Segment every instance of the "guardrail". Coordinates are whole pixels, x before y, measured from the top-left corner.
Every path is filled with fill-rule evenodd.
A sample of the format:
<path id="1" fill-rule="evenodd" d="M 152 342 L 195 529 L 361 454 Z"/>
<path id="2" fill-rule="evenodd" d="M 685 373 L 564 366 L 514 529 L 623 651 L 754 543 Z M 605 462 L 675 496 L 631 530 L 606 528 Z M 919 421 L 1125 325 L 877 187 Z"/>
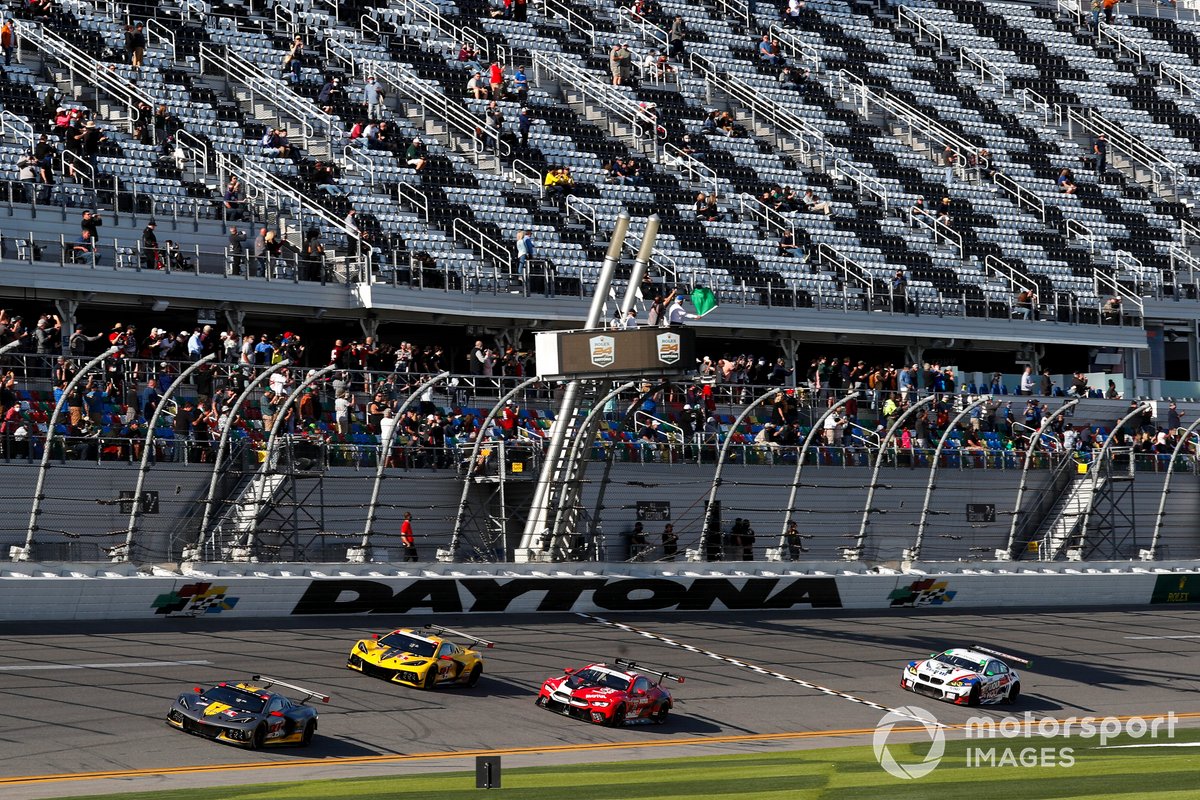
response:
<path id="1" fill-rule="evenodd" d="M 960 66 L 979 76 L 981 82 L 989 83 L 1000 88 L 1002 92 L 1007 92 L 1009 84 L 1008 77 L 1004 70 L 997 66 L 977 52 L 965 47 L 959 47 Z"/>
<path id="2" fill-rule="evenodd" d="M 777 25 L 771 25 L 769 32 L 771 38 L 779 42 L 782 54 L 811 72 L 816 73 L 822 71 L 822 60 L 819 53 L 790 29 Z"/>
<path id="3" fill-rule="evenodd" d="M 835 173 L 850 181 L 858 190 L 860 198 L 864 195 L 872 197 L 881 205 L 883 211 L 887 213 L 889 206 L 889 199 L 886 187 L 878 178 L 869 174 L 853 163 L 838 158 L 834 166 Z"/>
<path id="4" fill-rule="evenodd" d="M 489 41 L 482 32 L 469 28 L 457 26 L 443 14 L 437 6 L 423 0 L 394 0 L 394 4 L 390 7 L 382 9 L 372 8 L 367 13 L 387 19 L 391 15 L 387 12 L 400 12 L 416 24 L 424 24 L 432 31 L 436 31 L 453 42 L 453 47 L 458 47 L 465 43 L 470 43 L 487 62 L 497 61 L 502 64 L 508 63 L 506 50 L 501 44 Z"/>
<path id="5" fill-rule="evenodd" d="M 1010 178 L 1005 174 L 999 171 L 995 171 L 992 176 L 994 184 L 1007 193 L 1017 206 L 1032 212 L 1043 224 L 1047 221 L 1045 201 L 1041 197 Z"/>
<path id="6" fill-rule="evenodd" d="M 1096 293 L 1101 296 L 1106 295 L 1120 299 L 1122 307 L 1115 319 L 1109 318 L 1110 324 L 1125 324 L 1125 317 L 1136 317 L 1139 327 L 1144 317 L 1144 304 L 1141 296 L 1125 287 L 1115 275 L 1110 275 L 1100 270 L 1095 270 L 1094 279 Z M 1136 314 L 1131 314 L 1129 310 L 1130 305 L 1135 310 Z"/>
<path id="7" fill-rule="evenodd" d="M 485 233 L 475 225 L 462 218 L 455 218 L 452 227 L 452 232 L 455 240 L 467 246 L 483 260 L 490 261 L 493 269 L 492 279 L 496 281 L 513 277 L 513 254 L 508 248 Z M 483 277 L 477 263 L 476 268 L 476 279 Z"/>
<path id="8" fill-rule="evenodd" d="M 1022 272 L 996 256 L 989 254 L 984 260 L 985 271 L 1000 277 L 1007 282 L 1010 294 L 1014 297 L 1022 291 L 1036 291 L 1037 283 L 1027 274 Z"/>
<path id="9" fill-rule="evenodd" d="M 910 208 L 907 213 L 910 228 L 919 227 L 931 232 L 935 243 L 946 242 L 952 245 L 957 249 L 960 261 L 965 257 L 965 251 L 961 234 L 956 231 L 947 224 L 939 222 L 926 211 Z"/>
<path id="10" fill-rule="evenodd" d="M 27 142 L 29 151 L 34 150 L 36 143 L 36 132 L 29 122 L 4 108 L 0 113 L 0 136 L 10 136 L 19 140 L 23 139 Z"/>
<path id="11" fill-rule="evenodd" d="M 1145 56 L 1139 44 L 1126 35 L 1121 33 L 1116 27 L 1100 21 L 1098 32 L 1098 38 L 1107 40 L 1112 43 L 1119 53 L 1141 65 L 1145 65 Z"/>
<path id="12" fill-rule="evenodd" d="M 1088 245 L 1090 253 L 1094 258 L 1099 248 L 1097 238 L 1091 229 L 1084 223 L 1078 220 L 1071 218 L 1067 218 L 1064 225 L 1066 234 L 1068 239 L 1074 238 L 1083 240 Z"/>
<path id="13" fill-rule="evenodd" d="M 852 297 L 847 288 L 853 285 L 862 290 L 866 309 L 873 310 L 875 306 L 875 291 L 874 280 L 865 268 L 836 249 L 825 243 L 819 243 L 812 254 L 817 263 L 824 265 L 838 276 L 842 285 L 843 301 L 848 306 Z"/>
<path id="14" fill-rule="evenodd" d="M 940 27 L 918 14 L 908 7 L 902 5 L 897 7 L 897 23 L 908 27 L 919 37 L 923 37 L 937 44 L 939 55 L 946 52 L 946 43 Z"/>
<path id="15" fill-rule="evenodd" d="M 1195 97 L 1200 95 L 1200 80 L 1193 76 L 1183 71 L 1169 62 L 1163 61 L 1158 64 L 1160 80 L 1172 85 L 1182 95 Z"/>
<path id="16" fill-rule="evenodd" d="M 693 182 L 702 185 L 705 189 L 706 194 L 718 194 L 720 181 L 718 175 L 712 168 L 670 143 L 666 143 L 663 147 L 660 161 L 663 165 L 675 167 L 685 174 Z"/>
<path id="17" fill-rule="evenodd" d="M 747 193 L 742 193 L 738 196 L 740 214 L 744 219 L 748 216 L 764 224 L 769 232 L 774 231 L 781 235 L 786 233 L 794 236 L 795 226 L 791 219 L 763 203 L 757 198 Z"/>
<path id="18" fill-rule="evenodd" d="M 787 111 L 781 103 L 759 92 L 757 88 L 732 75 L 725 75 L 718 86 L 750 113 L 752 127 L 760 119 L 770 126 L 777 148 L 792 153 L 809 167 L 821 171 L 826 171 L 833 152 L 823 133 L 801 118 Z"/>

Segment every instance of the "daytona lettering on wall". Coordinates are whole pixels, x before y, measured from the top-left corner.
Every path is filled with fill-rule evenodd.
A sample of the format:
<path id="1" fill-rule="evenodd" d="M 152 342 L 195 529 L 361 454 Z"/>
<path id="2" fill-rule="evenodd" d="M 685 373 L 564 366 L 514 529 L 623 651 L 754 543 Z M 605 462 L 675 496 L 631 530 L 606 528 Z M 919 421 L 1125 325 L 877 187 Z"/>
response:
<path id="1" fill-rule="evenodd" d="M 451 580 L 433 578 L 402 581 L 347 579 L 313 580 L 291 613 L 297 615 L 387 613 L 396 614 L 427 610 L 434 613 L 559 612 L 602 610 L 619 611 L 674 610 L 678 611 L 784 609 L 802 606 L 813 608 L 842 608 L 835 578 L 700 578 L 679 580 L 667 578 L 596 578 L 475 578 Z"/>

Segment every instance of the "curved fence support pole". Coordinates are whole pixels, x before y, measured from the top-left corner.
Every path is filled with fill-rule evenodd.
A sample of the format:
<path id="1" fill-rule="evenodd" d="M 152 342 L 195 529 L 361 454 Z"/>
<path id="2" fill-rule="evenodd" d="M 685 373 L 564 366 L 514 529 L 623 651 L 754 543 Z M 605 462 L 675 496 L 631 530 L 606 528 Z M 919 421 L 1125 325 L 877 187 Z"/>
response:
<path id="1" fill-rule="evenodd" d="M 1101 467 L 1108 456 L 1116 430 L 1123 429 L 1124 425 L 1135 416 L 1139 416 L 1147 410 L 1153 408 L 1149 402 L 1142 402 L 1119 420 L 1105 440 L 1090 467 L 1090 473 L 1091 495 L 1084 511 L 1080 531 L 1080 547 L 1081 553 L 1087 542 L 1088 530 L 1092 509 L 1095 505 L 1095 497 L 1099 482 L 1099 475 Z"/>
<path id="2" fill-rule="evenodd" d="M 364 551 L 368 546 L 376 516 L 378 499 L 386 465 L 393 441 L 401 419 L 413 402 L 425 391 L 450 375 L 449 371 L 443 371 L 420 384 L 403 402 L 394 415 L 394 422 L 382 439 L 370 500 L 364 525 L 361 547 Z"/>
<path id="3" fill-rule="evenodd" d="M 790 486 L 789 496 L 779 542 L 781 551 L 786 548 L 786 541 L 787 531 L 792 518 L 802 471 L 808 451 L 816 437 L 821 433 L 826 419 L 837 412 L 852 400 L 859 396 L 860 391 L 853 391 L 818 416 L 811 426 L 810 430 L 798 452 L 797 463 Z"/>
<path id="4" fill-rule="evenodd" d="M 1008 558 L 1002 560 L 1010 560 L 1015 557 L 1013 550 L 1022 512 L 1021 508 L 1027 485 L 1029 471 L 1036 449 L 1042 442 L 1043 436 L 1056 417 L 1077 405 L 1081 400 L 1077 399 L 1066 402 L 1048 415 L 1036 431 L 1027 448 L 1023 464 L 1021 477 L 1011 518 L 1010 532 L 1007 546 L 1005 552 Z M 997 557 L 1001 556 L 998 551 Z"/>
<path id="5" fill-rule="evenodd" d="M 752 411 L 765 401 L 777 395 L 783 389 L 779 387 L 773 387 L 768 391 L 762 394 L 742 410 L 729 429 L 719 452 L 705 508 L 705 523 L 703 533 L 708 534 L 708 524 L 711 518 L 709 511 L 713 508 L 721 481 L 724 464 L 735 433 Z"/>
<path id="6" fill-rule="evenodd" d="M 141 500 L 145 477 L 149 467 L 150 456 L 153 450 L 155 426 L 167 403 L 179 387 L 200 367 L 215 360 L 216 353 L 205 356 L 189 366 L 170 384 L 157 403 L 155 410 L 147 424 L 147 429 L 127 528 L 124 548 L 114 560 L 129 561 L 134 537 L 141 512 Z"/>
<path id="7" fill-rule="evenodd" d="M 950 436 L 956 429 L 960 421 L 968 416 L 970 412 L 992 399 L 990 396 L 983 396 L 973 401 L 963 408 L 947 425 L 936 446 L 932 455 L 928 479 L 915 541 L 905 560 L 910 561 L 918 561 L 923 543 L 933 491 L 935 487 L 936 476 L 940 465 L 940 456 Z"/>
<path id="8" fill-rule="evenodd" d="M 896 420 L 887 430 L 879 446 L 869 485 L 858 536 L 853 551 L 845 553 L 847 560 L 861 560 L 863 549 L 868 532 L 872 510 L 872 504 L 880 470 L 888 448 L 897 432 L 901 429 L 904 423 L 912 414 L 935 400 L 936 394 L 931 394 L 926 397 L 914 403 L 900 415 Z"/>
<path id="9" fill-rule="evenodd" d="M 638 381 L 629 381 L 619 386 L 594 403 L 569 446 L 566 464 L 572 468 L 578 464 L 578 469 L 570 474 L 571 479 L 577 482 L 581 481 L 586 467 L 586 461 L 579 461 L 581 449 L 592 442 L 594 434 L 590 430 L 595 420 L 603 411 L 608 402 L 620 394 L 637 385 Z M 564 534 L 563 528 L 565 524 L 567 511 L 565 504 L 560 504 L 556 510 L 552 533 L 552 541 L 558 541 Z"/>
<path id="10" fill-rule="evenodd" d="M 272 468 L 272 461 L 279 433 L 287 413 L 304 389 L 337 368 L 336 364 L 331 364 L 306 376 L 294 389 L 276 411 L 272 426 L 266 444 L 266 451 L 263 463 L 255 479 L 258 483 L 255 500 L 255 513 L 241 547 L 249 550 L 253 547 L 258 525 L 258 518 L 263 499 L 266 476 Z"/>
<path id="11" fill-rule="evenodd" d="M 534 376 L 521 382 L 499 399 L 480 424 L 472 449 L 470 458 L 466 466 L 466 474 L 463 480 L 463 486 L 450 545 L 452 557 L 456 556 L 461 539 L 462 527 L 465 515 L 473 471 L 487 431 L 501 408 L 521 391 L 539 380 L 539 376 Z M 555 425 L 564 424 L 556 418 Z"/>
<path id="12" fill-rule="evenodd" d="M 107 358 L 117 353 L 120 348 L 114 346 L 109 348 L 86 364 L 71 378 L 55 405 L 48 422 L 46 435 L 28 522 L 27 534 L 23 554 L 25 560 L 29 558 L 35 534 L 38 529 L 37 521 L 40 514 L 45 481 L 51 455 L 51 445 L 62 409 L 78 384 L 91 370 Z"/>
<path id="13" fill-rule="evenodd" d="M 1152 540 L 1149 549 L 1140 551 L 1139 556 L 1143 561 L 1152 561 L 1156 559 L 1159 545 L 1161 538 L 1162 525 L 1165 514 L 1165 507 L 1170 488 L 1175 463 L 1184 446 L 1200 427 L 1200 417 L 1186 428 L 1173 449 L 1169 461 L 1157 512 Z"/>
<path id="14" fill-rule="evenodd" d="M 223 463 L 233 425 L 233 419 L 254 390 L 276 372 L 290 364 L 290 360 L 284 359 L 280 363 L 270 366 L 249 381 L 235 401 L 231 409 L 230 417 L 221 433 L 214 459 L 214 465 L 210 479 L 203 518 L 196 544 L 191 548 L 186 548 L 181 556 L 182 562 L 199 560 L 202 548 L 207 537 L 215 503 L 216 486 Z"/>

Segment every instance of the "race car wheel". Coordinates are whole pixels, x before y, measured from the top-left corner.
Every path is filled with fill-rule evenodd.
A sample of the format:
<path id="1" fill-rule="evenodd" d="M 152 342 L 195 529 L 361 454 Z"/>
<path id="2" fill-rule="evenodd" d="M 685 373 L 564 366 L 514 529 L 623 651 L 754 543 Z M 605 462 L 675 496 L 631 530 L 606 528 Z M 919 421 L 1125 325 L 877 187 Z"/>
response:
<path id="1" fill-rule="evenodd" d="M 651 716 L 651 718 L 655 724 L 661 725 L 667 722 L 669 707 L 666 703 L 661 704 Z"/>
<path id="2" fill-rule="evenodd" d="M 609 724 L 613 727 L 620 727 L 624 724 L 626 716 L 626 710 L 624 705 L 620 705 L 613 711 L 609 721 Z"/>
<path id="3" fill-rule="evenodd" d="M 549 700 L 548 696 L 540 695 L 536 699 L 536 704 L 540 707 L 545 708 L 549 705 Z"/>
<path id="4" fill-rule="evenodd" d="M 264 747 L 266 734 L 266 725 L 260 725 L 254 730 L 249 749 L 254 750 L 260 750 Z"/>
<path id="5" fill-rule="evenodd" d="M 1020 683 L 1016 682 L 1010 687 L 1010 691 L 1005 699 L 1005 704 L 1014 704 L 1020 696 Z"/>
<path id="6" fill-rule="evenodd" d="M 973 707 L 979 706 L 981 697 L 981 688 L 979 684 L 972 685 L 972 687 L 968 696 L 967 705 Z"/>
<path id="7" fill-rule="evenodd" d="M 422 687 L 427 690 L 431 690 L 435 687 L 437 679 L 437 671 L 431 667 L 427 672 L 423 682 Z"/>
<path id="8" fill-rule="evenodd" d="M 301 744 L 302 746 L 306 746 L 310 745 L 316 730 L 316 722 L 310 719 L 306 724 L 302 735 Z"/>
<path id="9" fill-rule="evenodd" d="M 471 670 L 466 681 L 466 685 L 469 687 L 475 687 L 478 683 L 482 673 L 482 668 L 480 664 L 475 664 Z"/>

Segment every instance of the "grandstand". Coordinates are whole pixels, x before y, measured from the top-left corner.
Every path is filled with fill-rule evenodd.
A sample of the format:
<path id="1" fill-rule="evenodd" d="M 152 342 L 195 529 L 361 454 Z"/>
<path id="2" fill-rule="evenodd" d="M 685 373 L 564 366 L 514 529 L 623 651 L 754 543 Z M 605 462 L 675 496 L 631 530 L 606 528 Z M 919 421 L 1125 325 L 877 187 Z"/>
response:
<path id="1" fill-rule="evenodd" d="M 15 24 L 17 45 L 0 85 L 0 293 L 29 320 L 55 306 L 65 333 L 121 320 L 190 333 L 199 316 L 233 336 L 297 329 L 322 352 L 336 339 L 401 337 L 446 345 L 442 378 L 394 445 L 365 397 L 386 384 L 386 405 L 402 405 L 422 369 L 392 377 L 345 362 L 313 383 L 320 404 L 273 428 L 270 420 L 327 360 L 314 349 L 296 358 L 283 392 L 246 385 L 265 369 L 207 338 L 196 353 L 136 345 L 96 367 L 114 386 L 87 404 L 89 426 L 64 407 L 55 421 L 56 388 L 89 358 L 75 352 L 61 376 L 31 336 L 6 356 L 15 370 L 1 469 L 16 488 L 0 536 L 16 558 L 340 560 L 386 558 L 402 510 L 416 502 L 426 560 L 657 558 L 622 541 L 637 512 L 669 493 L 690 558 L 733 558 L 732 519 L 752 520 L 754 559 L 791 557 L 782 532 L 792 518 L 805 528 L 804 559 L 871 561 L 1191 557 L 1197 405 L 1181 401 L 1172 420 L 1165 397 L 1200 397 L 1197 178 L 1200 16 L 1185 3 L 1128 5 L 1109 23 L 1073 4 L 814 0 L 792 9 L 722 0 L 494 6 L 478 0 L 286 0 L 277 4 L 55 0 L 0 7 Z M 464 371 L 477 336 L 522 351 L 534 330 L 578 326 L 594 293 L 607 243 L 624 209 L 636 239 L 648 215 L 662 218 L 642 304 L 677 287 L 710 286 L 722 305 L 695 325 L 707 353 L 743 348 L 783 359 L 792 417 L 767 400 L 738 419 L 769 381 L 723 379 L 712 397 L 683 386 L 621 393 L 580 450 L 592 462 L 553 537 L 532 543 L 519 531 L 558 399 L 549 383 L 521 390 L 516 422 L 498 432 L 479 424 L 515 383 Z M 957 363 L 970 374 L 947 392 L 922 377 L 910 393 L 893 384 L 859 397 L 850 423 L 824 438 L 825 411 L 853 386 L 812 380 L 803 364 L 832 347 L 883 363 Z M 1055 414 L 996 419 L 1004 394 L 1018 394 L 1021 367 L 1088 374 L 1092 392 L 1051 428 Z M 214 362 L 181 382 L 167 413 L 152 419 L 136 395 L 147 379 L 165 393 L 189 362 L 210 351 Z M 158 495 L 155 518 L 118 496 L 137 484 Z M 201 431 L 175 423 L 186 401 L 213 414 Z M 494 63 L 505 73 L 502 92 L 468 87 Z M 83 209 L 102 219 L 94 245 L 79 242 Z M 357 420 L 337 419 L 340 389 L 358 394 Z M 632 79 L 613 82 L 612 57 L 630 51 Z M 614 291 L 624 292 L 636 248 L 626 249 Z M 531 232 L 536 257 L 519 259 L 516 232 Z M 572 186 L 562 193 L 545 176 L 567 167 Z M 808 211 L 804 191 L 829 204 L 827 214 Z M 904 412 L 928 397 L 929 420 Z M 668 33 L 677 17 L 687 30 L 681 45 Z M 367 77 L 384 98 L 368 106 Z M 698 215 L 698 193 L 716 206 Z"/>

